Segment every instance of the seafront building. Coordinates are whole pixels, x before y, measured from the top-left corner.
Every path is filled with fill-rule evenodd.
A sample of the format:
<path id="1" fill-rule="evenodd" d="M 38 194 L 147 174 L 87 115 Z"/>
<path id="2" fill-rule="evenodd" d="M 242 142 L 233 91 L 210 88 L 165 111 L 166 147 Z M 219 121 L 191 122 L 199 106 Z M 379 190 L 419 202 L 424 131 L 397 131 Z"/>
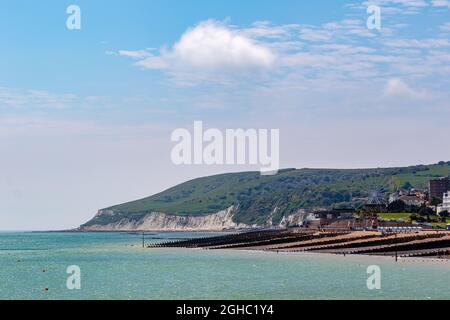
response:
<path id="1" fill-rule="evenodd" d="M 437 198 L 442 199 L 444 193 L 447 193 L 450 189 L 450 178 L 446 176 L 446 178 L 437 179 L 429 181 L 429 196 L 430 200 L 434 198 Z"/>
<path id="2" fill-rule="evenodd" d="M 421 199 L 416 196 L 412 196 L 408 195 L 409 196 L 402 196 L 397 199 L 405 203 L 406 205 L 410 206 L 414 206 L 419 207 L 425 204 L 426 202 L 426 201 Z"/>
<path id="3" fill-rule="evenodd" d="M 440 214 L 443 212 L 448 211 L 446 212 L 450 213 L 450 190 L 443 194 L 443 203 L 437 207 L 437 213 Z"/>
<path id="4" fill-rule="evenodd" d="M 428 194 L 424 191 L 416 189 L 407 190 L 403 190 L 399 189 L 398 190 L 391 194 L 390 193 L 389 200 L 389 204 L 390 204 L 397 201 L 401 201 L 410 206 L 415 206 L 419 207 L 427 203 L 428 198 Z"/>

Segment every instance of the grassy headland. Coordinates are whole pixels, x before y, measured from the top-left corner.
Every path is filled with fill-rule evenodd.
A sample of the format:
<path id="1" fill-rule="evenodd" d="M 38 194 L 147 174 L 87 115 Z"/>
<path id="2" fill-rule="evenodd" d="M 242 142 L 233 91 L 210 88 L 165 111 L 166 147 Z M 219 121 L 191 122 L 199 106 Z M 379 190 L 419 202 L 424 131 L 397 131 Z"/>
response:
<path id="1" fill-rule="evenodd" d="M 270 176 L 263 176 L 258 172 L 250 172 L 226 174 L 196 179 L 179 185 L 153 196 L 108 208 L 114 214 L 96 217 L 85 225 L 100 224 L 107 224 L 124 218 L 131 219 L 138 219 L 151 212 L 159 212 L 176 215 L 188 215 L 199 216 L 211 214 L 235 205 L 238 209 L 234 217 L 237 223 L 254 224 L 263 224 L 270 216 L 274 223 L 279 223 L 283 217 L 292 214 L 300 209 L 340 207 L 360 207 L 373 190 L 382 188 L 388 193 L 407 184 L 416 188 L 426 188 L 429 179 L 450 175 L 450 162 L 439 164 L 392 168 L 358 169 L 289 169 L 280 171 L 278 175 Z"/>

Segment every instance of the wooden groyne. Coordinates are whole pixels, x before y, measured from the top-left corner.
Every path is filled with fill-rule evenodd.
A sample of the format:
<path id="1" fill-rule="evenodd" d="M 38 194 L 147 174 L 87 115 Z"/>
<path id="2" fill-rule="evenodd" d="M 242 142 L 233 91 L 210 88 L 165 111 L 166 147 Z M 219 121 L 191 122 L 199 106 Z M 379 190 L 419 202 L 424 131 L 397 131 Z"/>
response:
<path id="1" fill-rule="evenodd" d="M 155 248 L 199 248 L 213 250 L 223 249 L 272 251 L 281 252 L 307 252 L 326 253 L 346 255 L 356 254 L 404 257 L 427 257 L 447 259 L 450 257 L 450 233 L 446 231 L 421 231 L 406 233 L 392 233 L 386 234 L 375 231 L 352 231 L 339 229 L 335 230 L 329 229 L 320 231 L 304 229 L 288 229 L 284 230 L 261 230 L 237 233 L 219 236 L 166 242 L 154 244 L 148 247 Z"/>

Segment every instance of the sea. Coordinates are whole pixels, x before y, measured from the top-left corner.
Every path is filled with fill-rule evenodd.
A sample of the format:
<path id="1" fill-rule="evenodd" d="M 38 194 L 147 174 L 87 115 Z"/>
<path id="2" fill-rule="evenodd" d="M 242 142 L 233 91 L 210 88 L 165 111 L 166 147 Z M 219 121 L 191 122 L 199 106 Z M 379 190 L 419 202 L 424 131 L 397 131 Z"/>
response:
<path id="1" fill-rule="evenodd" d="M 401 259 L 397 262 L 391 257 L 357 256 L 343 256 L 302 253 L 290 254 L 246 251 L 185 249 L 154 249 L 142 247 L 142 233 L 81 233 L 59 232 L 2 232 L 0 236 L 0 299 L 41 300 L 158 300 L 162 299 L 177 300 L 288 300 L 344 299 L 357 300 L 363 299 L 378 300 L 413 299 L 417 300 L 450 299 L 450 261 L 419 259 Z M 158 242 L 216 235 L 209 233 L 149 233 L 145 233 L 145 244 Z"/>

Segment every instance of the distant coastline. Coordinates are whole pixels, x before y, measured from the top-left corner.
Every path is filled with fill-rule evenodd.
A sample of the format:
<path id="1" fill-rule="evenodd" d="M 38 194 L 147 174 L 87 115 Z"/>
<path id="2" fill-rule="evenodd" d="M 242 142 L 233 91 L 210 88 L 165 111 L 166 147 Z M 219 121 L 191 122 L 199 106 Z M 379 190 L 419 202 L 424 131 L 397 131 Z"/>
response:
<path id="1" fill-rule="evenodd" d="M 99 210 L 93 218 L 78 228 L 83 231 L 132 231 L 149 230 L 165 232 L 180 231 L 215 231 L 266 228 L 298 227 L 311 220 L 311 216 L 327 210 L 336 218 L 335 211 L 340 211 L 340 216 L 369 216 L 379 213 L 407 213 L 400 216 L 407 219 L 444 225 L 444 220 L 440 221 L 438 201 L 442 194 L 437 191 L 443 183 L 435 179 L 450 177 L 450 162 L 441 162 L 437 164 L 394 168 L 352 169 L 286 169 L 273 176 L 261 176 L 259 172 L 244 172 L 218 175 L 191 180 L 155 195 L 142 199 Z M 434 185 L 428 191 L 431 180 Z M 396 206 L 389 207 L 393 202 Z"/>

